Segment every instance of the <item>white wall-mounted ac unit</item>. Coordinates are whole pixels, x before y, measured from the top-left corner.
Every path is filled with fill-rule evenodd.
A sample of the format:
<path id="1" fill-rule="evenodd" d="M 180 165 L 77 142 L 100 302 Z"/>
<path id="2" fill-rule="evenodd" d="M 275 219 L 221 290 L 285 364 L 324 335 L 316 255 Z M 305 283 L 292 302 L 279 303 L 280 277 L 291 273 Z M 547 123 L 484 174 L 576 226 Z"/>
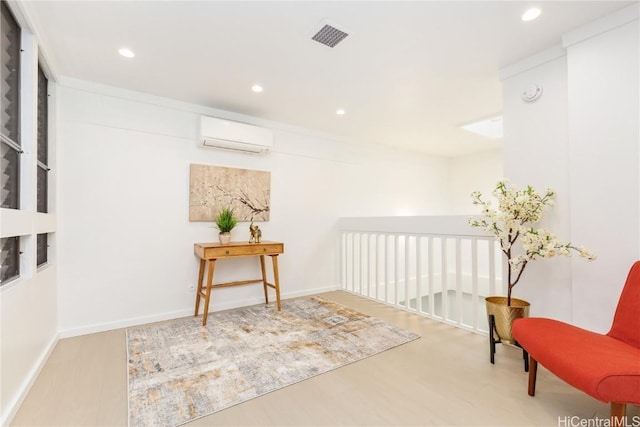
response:
<path id="1" fill-rule="evenodd" d="M 251 153 L 267 153 L 273 146 L 273 132 L 269 129 L 243 123 L 211 117 L 201 116 L 200 121 L 199 145 L 203 147 L 216 148 Z"/>

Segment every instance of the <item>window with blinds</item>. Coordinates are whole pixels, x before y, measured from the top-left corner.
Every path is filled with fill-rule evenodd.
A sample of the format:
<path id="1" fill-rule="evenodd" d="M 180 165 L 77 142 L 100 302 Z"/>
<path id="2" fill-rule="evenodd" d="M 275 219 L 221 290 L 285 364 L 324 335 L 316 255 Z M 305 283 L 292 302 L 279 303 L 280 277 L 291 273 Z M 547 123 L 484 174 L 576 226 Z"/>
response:
<path id="1" fill-rule="evenodd" d="M 36 249 L 37 267 L 42 266 L 48 262 L 48 234 L 44 233 L 37 235 L 36 244 Z"/>
<path id="2" fill-rule="evenodd" d="M 49 173 L 48 161 L 48 81 L 41 67 L 38 65 L 38 85 L 37 108 L 37 203 L 37 212 L 48 213 L 48 171 Z"/>
<path id="3" fill-rule="evenodd" d="M 20 118 L 19 114 L 20 54 L 20 28 L 5 2 L 3 0 L 0 4 L 1 19 L 0 24 L 0 73 L 2 77 L 0 81 L 0 125 L 0 207 L 19 209 L 19 178 L 20 156 L 21 151 L 19 128 Z"/>
<path id="4" fill-rule="evenodd" d="M 5 2 L 1 0 L 0 5 L 0 76 L 0 144 L 0 208 L 19 209 L 19 188 L 20 156 L 21 150 L 19 129 L 20 119 L 19 113 L 20 79 L 20 45 L 21 31 L 19 26 Z M 0 286 L 20 275 L 20 237 L 0 238 Z"/>
<path id="5" fill-rule="evenodd" d="M 11 280 L 18 277 L 20 273 L 19 268 L 20 246 L 19 248 L 20 242 L 19 237 L 0 238 L 0 287 Z"/>

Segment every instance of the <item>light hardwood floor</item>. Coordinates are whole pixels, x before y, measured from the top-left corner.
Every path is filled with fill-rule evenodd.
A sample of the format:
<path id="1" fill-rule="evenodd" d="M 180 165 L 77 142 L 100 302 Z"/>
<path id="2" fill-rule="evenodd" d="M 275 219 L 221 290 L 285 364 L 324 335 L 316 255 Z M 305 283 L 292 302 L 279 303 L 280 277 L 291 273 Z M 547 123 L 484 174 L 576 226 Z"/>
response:
<path id="1" fill-rule="evenodd" d="M 558 426 L 558 417 L 608 418 L 609 407 L 570 387 L 540 366 L 538 374 L 537 396 L 527 396 L 527 375 L 523 372 L 522 354 L 518 349 L 498 346 L 495 366 L 488 363 L 488 338 L 337 290 L 320 296 L 420 334 L 422 338 L 364 360 L 276 391 L 193 422 L 188 425 L 239 426 L 243 425 L 284 426 L 531 426 Z M 52 425 L 115 426 L 127 425 L 127 389 L 125 329 L 60 340 L 11 425 L 48 426 Z M 629 417 L 640 417 L 639 407 L 629 407 Z"/>

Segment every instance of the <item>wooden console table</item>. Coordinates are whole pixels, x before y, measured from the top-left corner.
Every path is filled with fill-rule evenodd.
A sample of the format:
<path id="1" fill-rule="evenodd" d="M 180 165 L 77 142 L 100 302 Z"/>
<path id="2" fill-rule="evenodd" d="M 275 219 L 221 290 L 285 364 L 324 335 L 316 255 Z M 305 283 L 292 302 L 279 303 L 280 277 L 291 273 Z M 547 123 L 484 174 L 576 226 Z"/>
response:
<path id="1" fill-rule="evenodd" d="M 277 257 L 284 252 L 284 244 L 279 242 L 264 241 L 260 243 L 233 242 L 224 245 L 217 243 L 194 243 L 194 254 L 200 258 L 200 263 L 195 306 L 195 317 L 199 314 L 200 299 L 204 297 L 203 327 L 206 325 L 210 299 L 212 289 L 216 288 L 243 285 L 253 283 L 263 283 L 265 302 L 269 303 L 267 287 L 275 288 L 277 303 L 277 311 L 281 310 L 280 292 Z M 215 284 L 213 284 L 213 278 L 215 263 L 219 259 L 245 257 L 258 256 L 260 260 L 262 278 Z M 272 260 L 274 279 L 274 284 L 267 283 L 265 264 L 265 256 L 270 256 Z M 208 266 L 206 286 L 203 282 L 206 264 Z"/>

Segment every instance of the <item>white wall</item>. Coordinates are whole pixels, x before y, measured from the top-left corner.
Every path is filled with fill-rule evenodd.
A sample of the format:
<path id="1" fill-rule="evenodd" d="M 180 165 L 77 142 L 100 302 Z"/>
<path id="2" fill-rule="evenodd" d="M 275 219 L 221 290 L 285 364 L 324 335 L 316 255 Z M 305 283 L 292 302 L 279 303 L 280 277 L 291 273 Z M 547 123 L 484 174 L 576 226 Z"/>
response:
<path id="1" fill-rule="evenodd" d="M 593 25 L 566 36 L 569 84 L 568 88 L 569 116 L 571 216 L 572 239 L 590 245 L 598 254 L 599 260 L 589 265 L 575 261 L 573 265 L 572 298 L 575 323 L 604 332 L 608 330 L 622 287 L 631 264 L 640 258 L 640 108 L 640 53 L 638 13 L 636 8 L 626 9 L 627 13 L 610 16 L 611 25 L 616 25 L 625 22 L 635 9 L 635 20 L 601 33 L 600 28 Z"/>
<path id="2" fill-rule="evenodd" d="M 470 195 L 474 191 L 479 191 L 485 196 L 490 197 L 496 183 L 503 178 L 503 150 L 500 148 L 452 158 L 450 162 L 449 182 L 450 188 L 450 214 L 479 214 L 478 209 L 472 204 Z"/>
<path id="3" fill-rule="evenodd" d="M 260 224 L 264 239 L 285 242 L 285 254 L 279 257 L 283 298 L 333 289 L 337 284 L 337 219 L 342 216 L 389 215 L 408 213 L 425 215 L 447 213 L 447 190 L 442 184 L 447 178 L 448 162 L 444 159 L 343 143 L 283 126 L 192 105 L 67 79 L 60 91 L 59 149 L 60 153 L 59 248 L 59 328 L 63 337 L 163 318 L 191 315 L 196 294 L 187 287 L 196 281 L 198 263 L 193 254 L 193 242 L 216 241 L 217 233 L 210 223 L 189 223 L 188 218 L 189 163 L 198 163 L 271 171 L 271 221 Z M 200 113 L 248 121 L 276 128 L 274 152 L 265 157 L 202 149 L 196 147 L 197 119 Z M 262 302 L 260 288 L 249 286 L 215 290 L 211 310 Z M 223 261 L 216 270 L 217 280 L 238 279 L 258 275 L 256 259 Z M 248 239 L 248 224 L 241 224 L 231 233 L 234 240 Z"/>
<path id="4" fill-rule="evenodd" d="M 24 25 L 23 17 L 18 10 L 14 10 L 18 22 L 23 27 L 21 37 L 21 69 L 20 130 L 23 153 L 20 160 L 20 209 L 0 209 L 0 238 L 20 236 L 20 276 L 2 286 L 0 292 L 0 425 L 5 425 L 15 412 L 57 341 L 57 267 L 55 257 L 56 206 L 55 199 L 55 176 L 56 172 L 55 149 L 55 126 L 50 122 L 49 141 L 49 166 L 53 169 L 49 174 L 49 213 L 37 213 L 36 175 L 37 169 L 37 88 L 38 44 L 34 36 Z M 40 233 L 49 233 L 48 263 L 38 268 L 36 258 L 36 236 Z M 55 121 L 55 105 L 51 101 L 48 109 L 50 121 Z M 49 93 L 55 96 L 55 88 L 51 87 Z"/>
<path id="5" fill-rule="evenodd" d="M 504 166 L 506 176 L 521 185 L 530 184 L 542 190 L 548 185 L 557 191 L 557 204 L 548 214 L 544 223 L 562 239 L 576 245 L 584 245 L 596 252 L 599 259 L 590 263 L 578 257 L 569 260 L 562 258 L 534 261 L 527 269 L 520 284 L 514 289 L 515 295 L 532 301 L 532 315 L 549 316 L 601 332 L 606 332 L 610 326 L 616 304 L 629 267 L 640 256 L 640 183 L 639 86 L 638 5 L 636 4 L 565 35 L 564 42 L 568 49 L 559 46 L 503 69 L 503 111 L 505 127 Z M 533 104 L 521 101 L 521 92 L 532 83 L 542 84 L 544 91 L 542 97 Z"/>

